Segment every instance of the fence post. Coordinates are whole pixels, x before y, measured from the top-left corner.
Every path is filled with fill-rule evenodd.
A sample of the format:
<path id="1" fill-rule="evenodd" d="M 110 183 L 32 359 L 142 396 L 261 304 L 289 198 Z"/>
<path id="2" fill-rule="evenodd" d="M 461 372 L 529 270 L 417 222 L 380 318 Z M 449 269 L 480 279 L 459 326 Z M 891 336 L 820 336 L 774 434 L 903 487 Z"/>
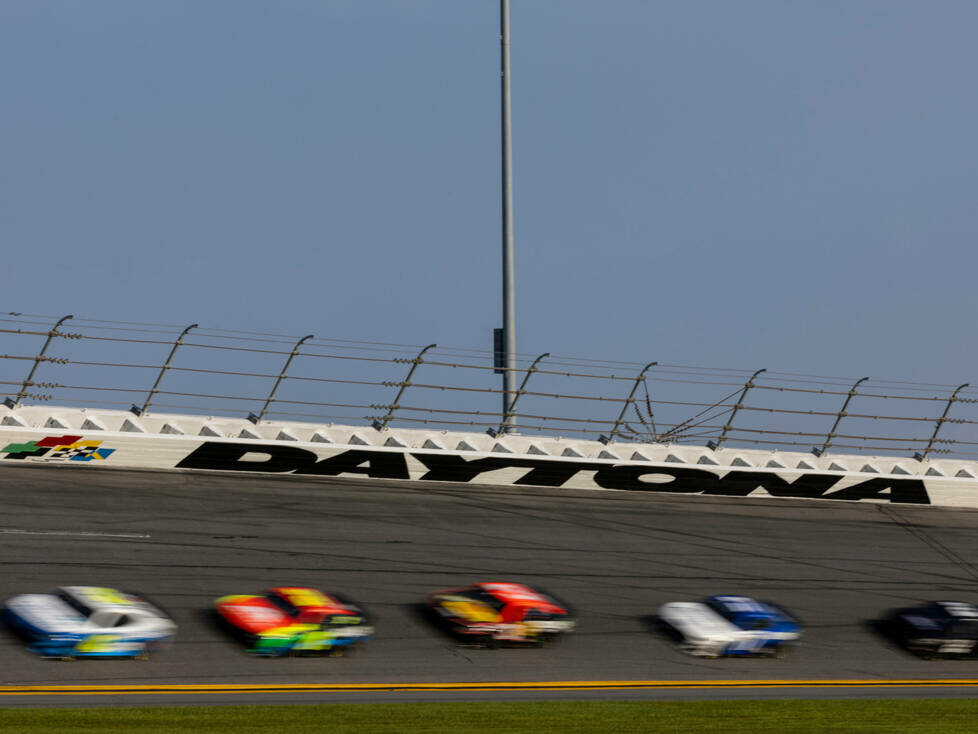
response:
<path id="1" fill-rule="evenodd" d="M 949 399 L 941 416 L 937 421 L 932 435 L 923 453 L 915 453 L 914 458 L 919 461 L 924 461 L 932 450 L 934 444 L 941 427 L 946 420 L 952 404 L 958 399 L 957 396 L 960 390 L 969 386 L 967 382 L 957 387 Z"/>
<path id="2" fill-rule="evenodd" d="M 828 450 L 832 443 L 832 439 L 836 436 L 835 432 L 842 418 L 847 416 L 846 410 L 853 396 L 857 395 L 856 388 L 862 383 L 868 380 L 870 377 L 863 377 L 853 384 L 844 402 L 840 411 L 837 415 L 832 427 L 827 435 L 822 447 L 820 448 L 816 447 L 812 449 L 812 453 L 818 456 L 822 456 Z"/>
<path id="3" fill-rule="evenodd" d="M 518 400 L 525 392 L 527 384 L 532 374 L 537 371 L 537 365 L 543 359 L 550 356 L 550 353 L 543 353 L 535 359 L 526 373 L 517 392 L 508 406 L 508 410 L 503 414 L 502 419 L 497 429 L 488 428 L 486 432 L 493 437 L 510 432 L 511 426 L 511 420 L 515 413 L 515 408 Z"/>
<path id="4" fill-rule="evenodd" d="M 177 350 L 183 343 L 183 339 L 193 328 L 199 328 L 197 323 L 188 326 L 183 330 L 174 343 L 165 363 L 162 367 L 148 395 L 146 400 L 141 408 L 133 404 L 129 410 L 137 416 L 141 416 L 146 413 L 152 401 L 153 397 L 158 392 L 158 387 L 164 375 L 170 367 L 173 358 Z"/>
<path id="5" fill-rule="evenodd" d="M 285 377 L 287 372 L 301 345 L 308 340 L 315 336 L 311 334 L 303 337 L 298 341 L 289 355 L 260 413 L 256 415 L 253 413 L 249 413 L 248 420 L 255 424 L 259 423 L 263 418 L 270 404 L 273 400 L 276 392 L 280 384 Z"/>
<path id="6" fill-rule="evenodd" d="M 753 381 L 760 374 L 766 372 L 766 369 L 758 369 L 751 377 L 744 386 L 737 403 L 734 405 L 733 410 L 716 443 L 708 442 L 708 446 L 714 450 L 718 449 L 726 439 L 726 436 L 738 412 L 743 406 L 743 402 L 749 390 L 755 386 Z"/>
<path id="7" fill-rule="evenodd" d="M 394 411 L 400 407 L 400 400 L 406 389 L 411 383 L 411 379 L 419 364 L 423 363 L 423 356 L 429 349 L 436 348 L 438 344 L 430 344 L 422 349 L 414 359 L 405 380 L 400 383 L 400 388 L 393 402 L 388 409 L 388 413 L 379 421 L 374 421 L 372 425 L 378 431 L 383 430 L 388 424 L 393 417 Z"/>
<path id="8" fill-rule="evenodd" d="M 15 401 L 10 401 L 9 397 L 5 402 L 11 409 L 15 409 L 20 406 L 23 398 L 27 396 L 27 388 L 34 383 L 32 381 L 39 364 L 44 360 L 46 351 L 49 345 L 55 336 L 63 336 L 57 330 L 65 321 L 73 318 L 73 315 L 66 315 L 61 318 L 47 334 L 47 338 L 39 353 L 35 358 L 34 363 L 22 385 L 20 390 L 17 394 Z"/>
<path id="9" fill-rule="evenodd" d="M 623 420 L 628 408 L 634 401 L 634 396 L 640 383 L 642 382 L 648 369 L 659 363 L 655 361 L 647 364 L 636 377 L 631 390 L 620 412 L 612 430 L 609 436 L 600 435 L 599 441 L 605 444 L 611 443 L 619 432 L 619 428 Z"/>

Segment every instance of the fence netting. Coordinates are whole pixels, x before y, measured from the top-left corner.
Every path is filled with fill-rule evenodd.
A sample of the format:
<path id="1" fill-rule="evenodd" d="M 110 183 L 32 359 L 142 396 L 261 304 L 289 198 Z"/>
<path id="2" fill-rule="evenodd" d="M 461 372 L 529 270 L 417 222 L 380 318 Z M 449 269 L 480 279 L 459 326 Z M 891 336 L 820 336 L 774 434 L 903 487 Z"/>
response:
<path id="1" fill-rule="evenodd" d="M 0 317 L 0 396 L 10 406 L 43 404 L 167 413 L 250 417 L 254 420 L 293 421 L 485 432 L 514 430 L 524 435 L 805 451 L 927 457 L 978 458 L 978 390 L 962 385 L 933 384 L 877 378 L 816 375 L 762 368 L 751 370 L 675 364 L 616 361 L 545 354 L 518 354 L 515 402 L 504 416 L 501 381 L 491 351 L 213 328 L 200 325 L 139 323 L 11 312 Z"/>

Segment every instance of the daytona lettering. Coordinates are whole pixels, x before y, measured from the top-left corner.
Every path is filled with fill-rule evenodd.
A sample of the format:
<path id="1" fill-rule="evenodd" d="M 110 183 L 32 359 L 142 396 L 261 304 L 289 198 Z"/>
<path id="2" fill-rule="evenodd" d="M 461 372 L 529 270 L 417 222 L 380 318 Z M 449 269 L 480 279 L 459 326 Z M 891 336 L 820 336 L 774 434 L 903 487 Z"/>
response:
<path id="1" fill-rule="evenodd" d="M 486 473 L 501 470 L 525 470 L 512 484 L 522 486 L 560 487 L 583 472 L 593 473 L 593 485 L 606 489 L 731 496 L 746 496 L 761 488 L 774 497 L 847 500 L 854 501 L 869 499 L 908 504 L 931 504 L 923 480 L 908 478 L 877 477 L 832 490 L 844 477 L 817 473 L 800 473 L 791 481 L 772 472 L 741 470 L 723 472 L 699 468 L 657 465 L 611 464 L 583 460 L 539 459 L 506 455 L 467 459 L 456 454 L 414 453 L 353 449 L 320 459 L 313 451 L 287 445 L 222 442 L 205 442 L 177 464 L 177 468 L 328 476 L 357 475 L 378 479 L 412 479 L 406 457 L 411 456 L 425 467 L 424 473 L 414 478 L 424 481 L 471 483 Z"/>

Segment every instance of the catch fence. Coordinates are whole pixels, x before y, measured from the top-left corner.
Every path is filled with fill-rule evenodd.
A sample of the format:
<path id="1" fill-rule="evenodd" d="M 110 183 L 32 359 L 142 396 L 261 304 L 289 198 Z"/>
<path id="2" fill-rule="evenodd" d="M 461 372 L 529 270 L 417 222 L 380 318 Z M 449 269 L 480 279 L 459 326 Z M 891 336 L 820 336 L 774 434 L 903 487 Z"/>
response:
<path id="1" fill-rule="evenodd" d="M 709 445 L 800 451 L 978 459 L 978 390 L 962 385 L 929 384 L 864 377 L 821 376 L 765 369 L 748 370 L 650 362 L 638 363 L 537 354 L 518 355 L 518 386 L 507 413 L 500 411 L 502 390 L 493 352 L 452 348 L 207 328 L 196 324 L 181 326 L 11 313 L 0 318 L 0 395 L 8 406 L 48 403 L 73 407 L 127 409 L 138 415 L 160 412 L 249 417 L 253 421 L 295 421 L 446 430 L 533 434 L 616 441 Z"/>

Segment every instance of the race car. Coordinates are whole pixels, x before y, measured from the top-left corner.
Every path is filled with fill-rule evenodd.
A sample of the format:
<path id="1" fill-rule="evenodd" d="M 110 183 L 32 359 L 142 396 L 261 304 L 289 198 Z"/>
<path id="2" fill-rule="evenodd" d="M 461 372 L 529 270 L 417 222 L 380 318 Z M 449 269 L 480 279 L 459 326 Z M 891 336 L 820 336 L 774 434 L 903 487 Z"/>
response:
<path id="1" fill-rule="evenodd" d="M 551 595 L 519 583 L 479 583 L 459 589 L 435 591 L 428 595 L 426 603 L 437 621 L 441 622 L 453 634 L 460 638 L 491 645 L 498 643 L 530 643 L 541 644 L 573 629 L 575 624 L 568 606 Z"/>
<path id="2" fill-rule="evenodd" d="M 337 594 L 327 594 L 315 589 L 303 587 L 279 587 L 268 590 L 262 595 L 232 595 L 221 597 L 214 602 L 217 613 L 233 634 L 243 639 L 250 653 L 261 656 L 275 656 L 338 653 L 372 637 L 373 629 L 363 609 Z"/>
<path id="3" fill-rule="evenodd" d="M 47 594 L 26 594 L 13 597 L 5 602 L 3 611 L 6 622 L 21 636 L 29 640 L 28 649 L 45 657 L 67 659 L 87 657 L 147 657 L 149 652 L 160 647 L 174 635 L 177 626 L 161 611 L 136 595 L 110 588 L 86 586 L 66 586 Z"/>
<path id="4" fill-rule="evenodd" d="M 802 632 L 800 624 L 782 609 L 772 604 L 741 596 L 720 595 L 709 597 L 700 602 L 676 602 L 663 605 L 657 612 L 657 618 L 667 633 L 679 640 L 681 649 L 692 655 L 706 657 L 760 655 L 773 656 L 783 654 L 787 645 L 798 640 Z"/>
<path id="5" fill-rule="evenodd" d="M 879 623 L 880 631 L 895 643 L 912 653 L 924 658 L 943 657 L 962 657 L 975 656 L 978 651 L 978 608 L 973 604 L 954 601 L 934 601 L 917 606 L 893 610 Z"/>

